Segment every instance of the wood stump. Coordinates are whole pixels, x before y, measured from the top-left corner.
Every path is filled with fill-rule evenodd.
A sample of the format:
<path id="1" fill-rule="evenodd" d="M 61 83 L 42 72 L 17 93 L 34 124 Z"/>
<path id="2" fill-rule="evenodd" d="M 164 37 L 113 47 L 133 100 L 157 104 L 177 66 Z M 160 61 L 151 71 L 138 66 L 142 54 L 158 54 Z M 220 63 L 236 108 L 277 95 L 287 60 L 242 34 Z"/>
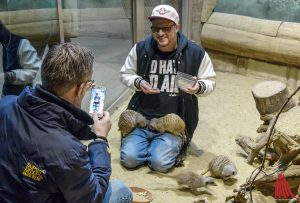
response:
<path id="1" fill-rule="evenodd" d="M 276 114 L 287 99 L 289 95 L 289 92 L 287 88 L 286 84 L 283 83 L 279 81 L 265 81 L 260 83 L 259 83 L 255 86 L 252 89 L 252 94 L 254 98 L 258 112 L 260 113 L 260 119 L 264 122 L 257 130 L 257 132 L 266 132 L 268 128 L 270 121 Z M 290 101 L 283 110 L 284 113 L 296 105 L 294 101 L 290 99 Z"/>

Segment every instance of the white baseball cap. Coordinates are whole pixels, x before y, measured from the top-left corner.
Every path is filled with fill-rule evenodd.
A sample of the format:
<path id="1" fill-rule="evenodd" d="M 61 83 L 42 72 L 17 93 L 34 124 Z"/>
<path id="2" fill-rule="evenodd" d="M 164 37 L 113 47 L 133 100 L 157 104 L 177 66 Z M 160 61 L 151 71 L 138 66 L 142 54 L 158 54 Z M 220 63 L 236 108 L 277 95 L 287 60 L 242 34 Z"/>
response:
<path id="1" fill-rule="evenodd" d="M 160 18 L 161 18 L 173 21 L 176 25 L 179 25 L 179 16 L 177 12 L 172 6 L 166 5 L 158 5 L 160 6 L 156 6 L 152 11 L 152 13 L 150 17 L 147 18 L 152 21 L 153 19 Z"/>

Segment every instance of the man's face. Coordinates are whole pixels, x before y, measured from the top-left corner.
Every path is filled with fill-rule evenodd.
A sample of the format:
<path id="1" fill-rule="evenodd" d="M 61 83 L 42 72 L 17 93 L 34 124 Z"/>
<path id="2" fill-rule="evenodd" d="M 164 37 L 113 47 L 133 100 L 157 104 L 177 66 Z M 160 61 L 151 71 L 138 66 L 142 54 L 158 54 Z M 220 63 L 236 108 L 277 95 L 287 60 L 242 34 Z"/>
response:
<path id="1" fill-rule="evenodd" d="M 154 39 L 157 43 L 160 50 L 163 51 L 172 51 L 176 49 L 177 47 L 177 33 L 179 30 L 179 25 L 177 25 L 172 21 L 160 18 L 152 20 L 152 25 L 151 27 L 152 35 Z"/>
<path id="2" fill-rule="evenodd" d="M 91 76 L 90 76 L 80 84 L 79 85 L 78 87 L 79 89 L 77 97 L 75 101 L 75 104 L 77 107 L 81 107 L 81 104 L 86 92 L 92 88 L 94 84 L 93 80 L 91 80 Z"/>

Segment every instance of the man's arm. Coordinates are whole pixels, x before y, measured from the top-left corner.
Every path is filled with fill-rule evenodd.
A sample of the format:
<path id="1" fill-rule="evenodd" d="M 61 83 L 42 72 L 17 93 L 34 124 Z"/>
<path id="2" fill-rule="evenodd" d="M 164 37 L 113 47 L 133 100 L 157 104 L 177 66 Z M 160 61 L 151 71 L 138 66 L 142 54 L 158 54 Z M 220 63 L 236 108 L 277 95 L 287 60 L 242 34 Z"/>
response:
<path id="1" fill-rule="evenodd" d="M 94 129 L 94 133 L 97 135 L 98 139 L 89 144 L 88 151 L 88 156 L 84 148 L 82 149 L 80 155 L 76 157 L 70 159 L 71 164 L 66 168 L 70 167 L 70 170 L 67 169 L 63 171 L 62 175 L 63 179 L 60 183 L 60 188 L 66 201 L 70 203 L 79 203 L 83 202 L 90 203 L 102 202 L 108 187 L 111 173 L 111 159 L 109 151 L 109 146 L 106 138 L 111 128 L 111 123 L 110 116 L 108 112 L 104 112 L 102 117 L 99 121 L 98 114 L 94 113 L 93 116 L 94 123 L 93 127 Z"/>
<path id="2" fill-rule="evenodd" d="M 215 80 L 216 78 L 216 74 L 213 68 L 213 66 L 210 58 L 206 52 L 201 63 L 199 69 L 197 77 L 197 82 L 193 87 L 185 89 L 184 91 L 190 94 L 193 94 L 197 96 L 206 96 L 210 94 L 210 93 L 214 91 L 216 84 Z"/>
<path id="3" fill-rule="evenodd" d="M 6 73 L 11 75 L 9 80 L 5 80 L 5 82 L 12 84 L 18 85 L 25 84 L 29 84 L 33 82 L 41 65 L 41 61 L 37 54 L 36 50 L 35 49 L 27 39 L 22 39 L 18 48 L 17 55 L 18 53 L 18 58 L 20 65 L 23 69 L 16 69 Z"/>
<path id="4" fill-rule="evenodd" d="M 66 202 L 71 203 L 95 203 L 102 202 L 108 187 L 111 173 L 111 164 L 110 155 L 108 152 L 108 145 L 106 141 L 102 140 L 93 141 L 89 146 L 88 152 L 80 149 L 82 151 L 79 153 L 72 153 L 75 155 L 70 155 L 69 161 L 63 166 L 63 171 L 58 171 L 59 175 L 56 177 L 59 190 L 62 194 Z"/>
<path id="5" fill-rule="evenodd" d="M 161 92 L 157 89 L 152 89 L 151 85 L 141 77 L 142 76 L 137 75 L 137 60 L 136 45 L 134 45 L 134 46 L 129 53 L 127 57 L 123 66 L 120 71 L 120 78 L 122 83 L 126 85 L 126 86 L 138 91 L 142 91 L 146 94 L 156 94 Z"/>
<path id="6" fill-rule="evenodd" d="M 139 86 L 142 79 L 142 77 L 137 75 L 137 60 L 136 45 L 134 45 L 134 46 L 129 53 L 125 61 L 125 62 L 120 71 L 120 79 L 123 84 L 135 90 L 140 90 L 140 88 Z"/>

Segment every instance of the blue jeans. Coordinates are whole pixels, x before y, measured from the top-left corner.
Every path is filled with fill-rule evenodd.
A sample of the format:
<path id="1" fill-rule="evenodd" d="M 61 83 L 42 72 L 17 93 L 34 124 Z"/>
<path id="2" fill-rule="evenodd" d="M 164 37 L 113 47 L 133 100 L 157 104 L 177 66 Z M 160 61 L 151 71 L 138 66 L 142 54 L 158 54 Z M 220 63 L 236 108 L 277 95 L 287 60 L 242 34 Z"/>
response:
<path id="1" fill-rule="evenodd" d="M 121 164 L 127 168 L 134 168 L 143 164 L 148 163 L 149 167 L 154 170 L 165 173 L 171 169 L 175 165 L 177 156 L 179 155 L 182 143 L 181 137 L 173 135 L 169 133 L 165 133 L 153 132 L 149 130 L 141 128 L 136 128 L 136 129 L 124 138 L 123 138 L 121 146 Z"/>
<path id="2" fill-rule="evenodd" d="M 132 194 L 131 189 L 127 186 L 121 181 L 117 180 L 112 180 L 114 181 L 110 181 L 107 191 L 103 200 L 103 203 L 131 203 L 132 201 Z"/>

